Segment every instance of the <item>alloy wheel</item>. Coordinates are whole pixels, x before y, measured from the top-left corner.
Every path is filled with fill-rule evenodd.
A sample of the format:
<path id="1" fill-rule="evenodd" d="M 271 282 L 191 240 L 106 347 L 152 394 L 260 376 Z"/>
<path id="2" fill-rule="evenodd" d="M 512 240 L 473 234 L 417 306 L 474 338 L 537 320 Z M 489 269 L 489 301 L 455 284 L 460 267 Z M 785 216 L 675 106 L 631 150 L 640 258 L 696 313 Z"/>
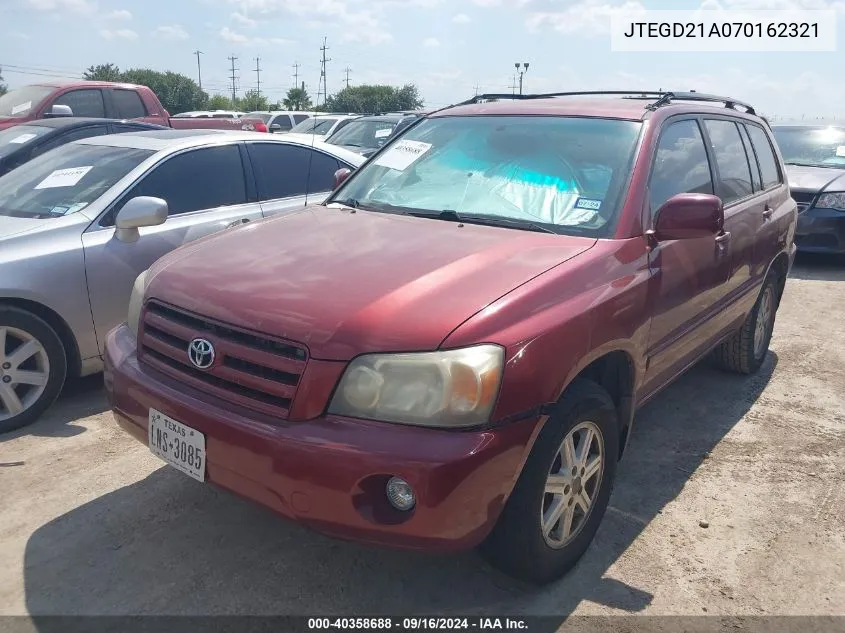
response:
<path id="1" fill-rule="evenodd" d="M 47 387 L 50 371 L 49 357 L 41 342 L 31 334 L 21 329 L 0 325 L 0 422 L 20 415 L 38 401 Z"/>

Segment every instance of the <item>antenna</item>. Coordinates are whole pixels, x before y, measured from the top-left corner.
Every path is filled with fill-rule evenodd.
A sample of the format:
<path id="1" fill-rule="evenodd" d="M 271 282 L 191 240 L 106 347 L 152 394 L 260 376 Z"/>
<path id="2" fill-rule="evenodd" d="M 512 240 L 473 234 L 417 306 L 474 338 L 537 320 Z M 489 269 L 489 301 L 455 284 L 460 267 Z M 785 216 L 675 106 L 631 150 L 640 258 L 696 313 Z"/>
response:
<path id="1" fill-rule="evenodd" d="M 237 92 L 236 83 L 237 76 L 235 71 L 240 70 L 235 67 L 235 62 L 239 59 L 235 56 L 227 57 L 231 63 L 231 68 L 232 106 L 234 110 L 236 107 Z"/>
<path id="2" fill-rule="evenodd" d="M 261 92 L 260 71 L 261 73 L 260 64 L 260 57 L 255 57 L 256 66 L 255 71 L 257 78 L 257 94 L 260 99 L 261 96 Z"/>
<path id="3" fill-rule="evenodd" d="M 195 50 L 193 54 L 197 57 L 198 75 L 198 83 L 200 91 L 202 91 L 201 69 L 200 56 L 205 53 L 199 50 Z"/>

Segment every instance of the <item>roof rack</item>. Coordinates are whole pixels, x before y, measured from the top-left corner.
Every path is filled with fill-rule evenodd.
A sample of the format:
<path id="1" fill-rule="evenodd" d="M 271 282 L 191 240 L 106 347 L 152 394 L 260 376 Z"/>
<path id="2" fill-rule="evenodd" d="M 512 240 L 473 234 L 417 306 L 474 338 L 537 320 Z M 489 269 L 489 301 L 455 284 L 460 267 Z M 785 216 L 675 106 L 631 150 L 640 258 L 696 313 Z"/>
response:
<path id="1" fill-rule="evenodd" d="M 528 94 L 494 93 L 479 94 L 465 101 L 458 103 L 451 107 L 476 104 L 482 101 L 495 99 L 526 100 L 576 96 L 618 96 L 631 99 L 657 99 L 646 108 L 653 110 L 676 101 L 694 101 L 714 103 L 723 103 L 726 108 L 734 109 L 738 106 L 743 108 L 747 113 L 755 115 L 756 111 L 751 105 L 732 98 L 701 93 L 693 91 L 672 92 L 662 91 L 608 91 L 599 90 L 595 91 L 580 91 Z"/>

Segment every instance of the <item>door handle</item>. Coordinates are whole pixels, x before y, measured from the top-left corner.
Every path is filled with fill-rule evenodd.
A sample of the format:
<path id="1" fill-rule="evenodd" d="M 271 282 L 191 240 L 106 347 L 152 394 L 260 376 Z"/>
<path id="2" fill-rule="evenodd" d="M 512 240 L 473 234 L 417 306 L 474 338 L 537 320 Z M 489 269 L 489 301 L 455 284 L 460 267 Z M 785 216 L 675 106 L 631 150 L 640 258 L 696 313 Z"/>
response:
<path id="1" fill-rule="evenodd" d="M 714 238 L 715 242 L 720 245 L 724 245 L 730 241 L 731 236 L 731 232 L 724 232 Z"/>
<path id="2" fill-rule="evenodd" d="M 228 224 L 226 228 L 231 228 L 245 224 L 250 222 L 250 218 L 242 218 L 239 220 L 234 221 L 229 224 Z"/>
<path id="3" fill-rule="evenodd" d="M 774 212 L 774 210 L 767 204 L 762 212 L 763 218 L 767 220 L 771 218 Z"/>

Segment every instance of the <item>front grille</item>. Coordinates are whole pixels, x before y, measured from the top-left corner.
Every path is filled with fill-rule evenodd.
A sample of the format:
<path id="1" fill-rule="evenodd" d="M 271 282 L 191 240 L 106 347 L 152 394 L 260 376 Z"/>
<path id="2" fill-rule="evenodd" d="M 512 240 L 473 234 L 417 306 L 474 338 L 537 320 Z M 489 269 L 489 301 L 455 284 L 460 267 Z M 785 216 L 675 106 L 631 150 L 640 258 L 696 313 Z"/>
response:
<path id="1" fill-rule="evenodd" d="M 151 300 L 144 308 L 139 335 L 139 359 L 159 371 L 189 386 L 236 405 L 278 418 L 287 419 L 300 378 L 304 371 L 308 356 L 305 348 L 297 344 L 273 339 L 188 313 Z M 188 350 L 190 342 L 198 336 L 210 341 L 215 349 L 215 360 L 209 369 L 199 369 L 189 359 Z"/>
<path id="2" fill-rule="evenodd" d="M 798 209 L 798 213 L 802 213 L 811 207 L 815 200 L 818 194 L 816 192 L 808 191 L 799 191 L 791 190 L 791 197 L 796 201 Z"/>

